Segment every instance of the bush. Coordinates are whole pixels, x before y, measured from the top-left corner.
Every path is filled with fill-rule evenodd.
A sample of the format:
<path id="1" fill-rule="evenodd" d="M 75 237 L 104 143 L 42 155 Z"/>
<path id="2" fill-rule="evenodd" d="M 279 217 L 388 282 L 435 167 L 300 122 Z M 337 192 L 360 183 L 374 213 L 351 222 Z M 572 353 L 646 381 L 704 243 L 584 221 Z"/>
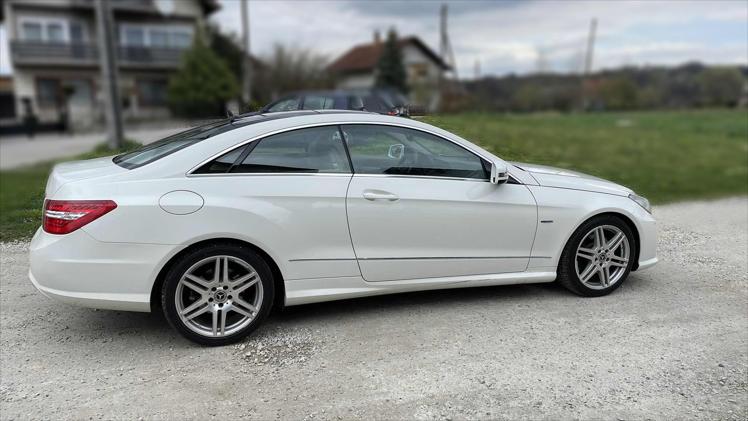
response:
<path id="1" fill-rule="evenodd" d="M 173 113 L 180 116 L 190 118 L 196 118 L 222 116 L 225 112 L 225 103 L 239 94 L 239 86 L 234 75 L 226 63 L 204 44 L 200 37 L 196 37 L 195 42 L 191 48 L 184 53 L 179 71 L 170 80 L 167 94 L 168 104 Z"/>

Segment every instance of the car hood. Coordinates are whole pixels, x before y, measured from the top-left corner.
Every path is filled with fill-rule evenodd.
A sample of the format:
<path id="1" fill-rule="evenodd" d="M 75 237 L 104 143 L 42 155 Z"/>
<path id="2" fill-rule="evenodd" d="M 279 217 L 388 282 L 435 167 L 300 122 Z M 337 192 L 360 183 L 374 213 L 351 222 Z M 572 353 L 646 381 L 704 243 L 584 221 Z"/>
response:
<path id="1" fill-rule="evenodd" d="M 597 177 L 570 170 L 541 165 L 513 162 L 511 163 L 520 169 L 530 173 L 541 186 L 579 190 L 626 196 L 634 192 L 630 189 L 620 185 Z"/>

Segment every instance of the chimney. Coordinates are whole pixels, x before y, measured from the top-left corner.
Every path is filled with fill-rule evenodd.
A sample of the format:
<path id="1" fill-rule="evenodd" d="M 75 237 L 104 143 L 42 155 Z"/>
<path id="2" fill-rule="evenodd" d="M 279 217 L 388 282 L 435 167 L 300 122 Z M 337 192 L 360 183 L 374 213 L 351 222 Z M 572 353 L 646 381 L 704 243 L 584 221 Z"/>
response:
<path id="1" fill-rule="evenodd" d="M 381 43 L 381 38 L 380 31 L 375 29 L 373 37 L 374 44 L 378 45 L 379 44 Z"/>

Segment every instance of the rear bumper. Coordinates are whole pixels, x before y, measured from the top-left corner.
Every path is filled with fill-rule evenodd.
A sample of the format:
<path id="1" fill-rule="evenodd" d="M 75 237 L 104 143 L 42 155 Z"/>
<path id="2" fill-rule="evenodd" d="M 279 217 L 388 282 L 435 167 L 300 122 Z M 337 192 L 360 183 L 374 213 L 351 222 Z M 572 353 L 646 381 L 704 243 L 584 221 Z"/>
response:
<path id="1" fill-rule="evenodd" d="M 97 241 L 81 230 L 65 235 L 51 235 L 39 229 L 30 243 L 30 262 L 29 277 L 34 286 L 46 296 L 74 305 L 104 309 L 149 312 L 151 291 L 158 271 L 167 258 L 173 255 L 175 246 L 125 243 L 108 243 Z"/>

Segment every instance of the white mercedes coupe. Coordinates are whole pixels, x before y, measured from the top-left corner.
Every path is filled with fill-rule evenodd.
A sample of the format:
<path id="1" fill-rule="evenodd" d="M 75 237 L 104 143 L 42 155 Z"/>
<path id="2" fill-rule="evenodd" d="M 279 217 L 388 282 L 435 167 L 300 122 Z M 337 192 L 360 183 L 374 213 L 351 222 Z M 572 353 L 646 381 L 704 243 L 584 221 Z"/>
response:
<path id="1" fill-rule="evenodd" d="M 119 156 L 60 164 L 53 169 L 46 187 L 43 223 L 30 244 L 30 280 L 42 294 L 73 304 L 96 308 L 147 312 L 161 308 L 172 326 L 190 340 L 209 345 L 231 344 L 255 330 L 273 307 L 410 291 L 556 281 L 580 296 L 602 296 L 619 287 L 630 273 L 656 264 L 656 232 L 648 201 L 621 185 L 571 171 L 505 161 L 470 142 L 444 130 L 413 120 L 352 111 L 300 111 L 240 116 L 197 127 Z"/>

